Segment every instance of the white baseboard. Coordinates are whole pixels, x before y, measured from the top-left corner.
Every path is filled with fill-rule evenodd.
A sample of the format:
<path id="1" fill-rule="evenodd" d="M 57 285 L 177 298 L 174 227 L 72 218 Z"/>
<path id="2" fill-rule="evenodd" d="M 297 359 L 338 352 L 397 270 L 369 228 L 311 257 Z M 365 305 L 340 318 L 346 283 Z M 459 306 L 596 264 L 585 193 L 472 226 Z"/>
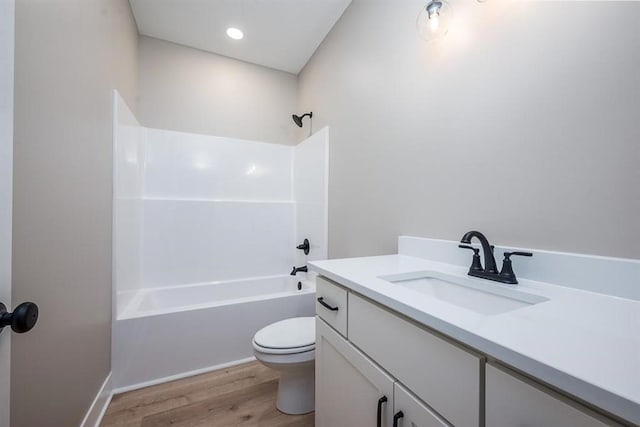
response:
<path id="1" fill-rule="evenodd" d="M 80 426 L 81 427 L 99 427 L 113 395 L 112 384 L 112 377 L 110 371 L 104 382 L 93 401 Z"/>
<path id="2" fill-rule="evenodd" d="M 112 390 L 113 395 L 135 390 L 185 378 L 210 372 L 235 366 L 251 362 L 256 360 L 254 356 L 248 358 L 242 359 L 213 366 L 169 376 L 152 380 L 118 388 Z"/>

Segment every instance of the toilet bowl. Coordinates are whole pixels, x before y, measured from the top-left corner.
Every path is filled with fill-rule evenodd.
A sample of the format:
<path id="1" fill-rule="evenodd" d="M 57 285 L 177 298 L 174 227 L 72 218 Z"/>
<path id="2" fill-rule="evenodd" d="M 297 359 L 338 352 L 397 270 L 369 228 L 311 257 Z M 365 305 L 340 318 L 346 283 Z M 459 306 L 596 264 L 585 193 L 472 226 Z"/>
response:
<path id="1" fill-rule="evenodd" d="M 315 317 L 299 317 L 288 319 L 274 323 L 263 328 L 256 333 L 253 339 L 253 346 L 256 359 L 266 366 L 279 372 L 279 380 L 276 407 L 282 412 L 288 414 L 303 414 L 314 411 L 315 389 Z"/>

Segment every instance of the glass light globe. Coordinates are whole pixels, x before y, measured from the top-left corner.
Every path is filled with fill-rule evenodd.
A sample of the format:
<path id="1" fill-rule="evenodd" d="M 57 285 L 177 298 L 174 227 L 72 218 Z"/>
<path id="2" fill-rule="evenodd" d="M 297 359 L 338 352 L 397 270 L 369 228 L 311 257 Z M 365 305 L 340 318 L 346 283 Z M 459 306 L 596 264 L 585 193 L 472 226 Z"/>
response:
<path id="1" fill-rule="evenodd" d="M 444 0 L 431 0 L 426 6 L 422 8 L 418 16 L 416 26 L 420 37 L 428 41 L 445 36 L 448 32 L 452 16 L 453 15 L 451 6 Z"/>

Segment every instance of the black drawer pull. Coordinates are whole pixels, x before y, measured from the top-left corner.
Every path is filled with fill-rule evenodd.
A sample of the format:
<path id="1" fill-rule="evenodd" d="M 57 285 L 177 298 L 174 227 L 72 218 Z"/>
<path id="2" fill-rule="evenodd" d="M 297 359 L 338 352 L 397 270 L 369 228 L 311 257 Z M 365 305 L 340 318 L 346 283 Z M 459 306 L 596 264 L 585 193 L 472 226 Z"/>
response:
<path id="1" fill-rule="evenodd" d="M 332 311 L 338 311 L 339 309 L 339 307 L 333 307 L 328 304 L 325 302 L 324 301 L 323 297 L 318 297 L 317 300 L 321 305 L 328 309 Z"/>
<path id="2" fill-rule="evenodd" d="M 377 427 L 382 427 L 382 404 L 387 402 L 388 400 L 386 396 L 382 396 L 378 401 L 377 408 Z"/>
<path id="3" fill-rule="evenodd" d="M 398 421 L 399 419 L 404 417 L 404 415 L 402 411 L 400 411 L 396 413 L 393 418 L 393 427 L 398 427 Z"/>

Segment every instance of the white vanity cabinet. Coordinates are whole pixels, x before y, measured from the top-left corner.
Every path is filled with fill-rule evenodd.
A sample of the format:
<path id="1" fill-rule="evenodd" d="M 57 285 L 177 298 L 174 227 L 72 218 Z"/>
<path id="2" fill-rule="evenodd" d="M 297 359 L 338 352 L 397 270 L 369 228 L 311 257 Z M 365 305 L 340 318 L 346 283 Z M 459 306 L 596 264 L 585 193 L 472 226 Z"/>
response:
<path id="1" fill-rule="evenodd" d="M 321 319 L 316 318 L 316 427 L 391 427 L 392 413 L 394 406 L 394 379 L 377 366 L 337 333 Z M 376 422 L 380 410 L 380 425 Z"/>
<path id="2" fill-rule="evenodd" d="M 487 356 L 476 352 L 379 304 L 324 278 L 318 277 L 318 296 L 327 305 L 317 303 L 316 370 L 316 427 L 323 427 L 484 427 L 586 427 L 623 426 L 575 401 L 493 362 L 487 362 Z M 381 423 L 377 423 L 378 400 L 383 397 L 385 401 L 381 403 Z"/>

